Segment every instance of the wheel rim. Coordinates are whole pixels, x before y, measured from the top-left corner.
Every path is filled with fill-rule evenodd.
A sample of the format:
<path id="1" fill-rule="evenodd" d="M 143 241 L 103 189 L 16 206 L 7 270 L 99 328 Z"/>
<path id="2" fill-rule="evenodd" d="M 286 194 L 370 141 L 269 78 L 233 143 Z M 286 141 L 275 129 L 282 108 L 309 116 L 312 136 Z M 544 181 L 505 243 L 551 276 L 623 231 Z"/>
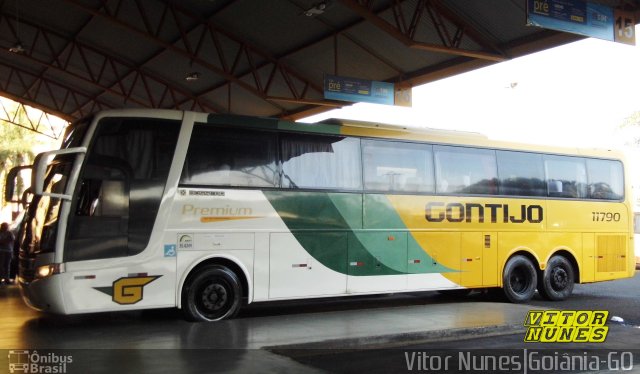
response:
<path id="1" fill-rule="evenodd" d="M 556 267 L 552 269 L 550 279 L 550 284 L 553 290 L 557 291 L 561 291 L 567 288 L 569 284 L 569 276 L 567 272 L 564 268 L 560 267 Z"/>
<path id="2" fill-rule="evenodd" d="M 196 306 L 201 314 L 210 319 L 220 318 L 227 312 L 230 306 L 229 300 L 232 299 L 232 291 L 222 282 L 212 281 L 202 285 L 202 286 L 198 288 L 196 295 Z"/>
<path id="3" fill-rule="evenodd" d="M 518 294 L 524 294 L 531 285 L 531 278 L 528 273 L 527 269 L 521 266 L 516 268 L 515 268 L 511 274 L 509 281 L 510 286 L 513 291 Z"/>

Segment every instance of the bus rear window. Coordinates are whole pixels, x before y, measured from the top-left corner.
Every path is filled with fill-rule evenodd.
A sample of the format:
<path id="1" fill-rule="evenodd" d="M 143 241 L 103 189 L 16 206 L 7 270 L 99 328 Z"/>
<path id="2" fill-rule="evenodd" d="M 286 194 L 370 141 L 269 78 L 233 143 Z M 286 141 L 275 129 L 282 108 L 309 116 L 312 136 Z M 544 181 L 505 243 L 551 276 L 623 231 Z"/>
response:
<path id="1" fill-rule="evenodd" d="M 589 197 L 593 199 L 610 200 L 620 200 L 624 194 L 623 175 L 623 169 L 622 164 L 618 161 L 607 160 L 587 159 L 587 166 L 589 182 L 588 187 Z"/>

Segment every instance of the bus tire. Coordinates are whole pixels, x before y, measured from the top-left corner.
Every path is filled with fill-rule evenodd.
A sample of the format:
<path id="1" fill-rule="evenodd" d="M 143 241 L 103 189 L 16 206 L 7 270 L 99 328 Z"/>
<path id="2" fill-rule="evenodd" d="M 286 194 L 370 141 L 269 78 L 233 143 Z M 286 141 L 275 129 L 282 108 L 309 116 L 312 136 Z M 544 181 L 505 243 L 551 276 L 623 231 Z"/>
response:
<path id="1" fill-rule="evenodd" d="M 516 255 L 508 260 L 505 266 L 503 274 L 503 291 L 505 296 L 510 302 L 517 303 L 522 303 L 530 300 L 533 296 L 535 292 L 537 283 L 537 272 L 535 266 L 527 257 L 520 255 Z"/>
<path id="2" fill-rule="evenodd" d="M 233 318 L 240 309 L 242 297 L 242 288 L 241 283 L 236 274 L 225 266 L 217 265 L 209 265 L 197 271 L 194 275 L 189 277 L 183 291 L 183 299 L 182 308 L 186 319 L 192 321 L 216 321 Z"/>
<path id="3" fill-rule="evenodd" d="M 539 280 L 538 289 L 539 294 L 545 299 L 553 301 L 559 301 L 567 299 L 572 293 L 574 286 L 575 272 L 573 267 L 569 260 L 563 256 L 553 256 L 548 262 L 546 267 Z"/>

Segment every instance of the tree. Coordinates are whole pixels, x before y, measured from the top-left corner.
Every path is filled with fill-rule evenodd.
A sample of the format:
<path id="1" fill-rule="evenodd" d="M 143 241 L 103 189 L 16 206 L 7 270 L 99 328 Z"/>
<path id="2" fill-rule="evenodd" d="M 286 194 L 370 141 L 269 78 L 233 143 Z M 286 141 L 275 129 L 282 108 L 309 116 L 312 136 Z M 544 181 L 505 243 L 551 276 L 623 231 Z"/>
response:
<path id="1" fill-rule="evenodd" d="M 29 122 L 24 107 L 14 103 L 3 101 L 2 106 L 7 119 L 0 117 L 0 183 L 4 188 L 0 189 L 0 192 L 4 192 L 6 175 L 12 167 L 20 165 L 28 165 L 32 164 L 37 148 L 52 148 L 56 141 L 46 136 L 37 133 L 31 130 L 26 126 Z M 28 182 L 23 180 L 22 175 L 18 174 L 14 194 L 14 198 L 20 198 L 25 190 L 28 186 Z M 7 204 L 2 196 L 1 208 L 5 208 Z M 25 126 L 17 125 L 14 123 L 25 124 Z"/>
<path id="2" fill-rule="evenodd" d="M 13 167 L 19 165 L 28 165 L 32 163 L 34 156 L 34 148 L 38 143 L 36 138 L 37 134 L 30 130 L 8 123 L 0 123 L 0 183 L 4 185 L 5 178 L 9 170 Z M 20 197 L 25 189 L 25 182 L 19 174 L 15 193 Z M 3 198 L 2 207 L 7 206 Z"/>
<path id="3" fill-rule="evenodd" d="M 637 111 L 625 119 L 620 127 L 621 130 L 626 133 L 628 139 L 627 144 L 633 146 L 640 147 L 640 111 Z"/>

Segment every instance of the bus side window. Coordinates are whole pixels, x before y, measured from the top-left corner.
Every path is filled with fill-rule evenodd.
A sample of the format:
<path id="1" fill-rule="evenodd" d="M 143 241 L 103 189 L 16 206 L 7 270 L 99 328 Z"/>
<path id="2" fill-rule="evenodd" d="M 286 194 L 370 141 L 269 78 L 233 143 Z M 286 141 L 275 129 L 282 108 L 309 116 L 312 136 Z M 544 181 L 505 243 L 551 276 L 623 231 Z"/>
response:
<path id="1" fill-rule="evenodd" d="M 103 216 L 123 216 L 128 214 L 129 208 L 129 202 L 127 189 L 125 187 L 125 181 L 115 180 L 104 180 L 102 184 L 101 192 L 97 204 L 93 207 L 94 211 L 93 214 Z"/>
<path id="2" fill-rule="evenodd" d="M 499 194 L 504 195 L 527 196 L 547 196 L 547 188 L 559 191 L 562 187 L 556 183 L 544 183 L 545 177 L 542 156 L 534 153 L 497 150 L 498 172 L 500 181 L 499 186 Z"/>
<path id="3" fill-rule="evenodd" d="M 432 146 L 425 144 L 393 141 L 373 140 L 363 140 L 362 145 L 365 189 L 369 191 L 388 191 L 434 193 L 434 186 Z"/>
<path id="4" fill-rule="evenodd" d="M 551 197 L 552 196 L 560 196 L 563 192 L 563 185 L 562 181 L 558 180 L 550 180 L 546 183 L 548 183 L 548 191 Z"/>
<path id="5" fill-rule="evenodd" d="M 577 157 L 546 155 L 544 158 L 545 171 L 548 185 L 548 197 L 578 198 L 587 198 L 587 179 L 586 164 L 583 158 Z"/>
<path id="6" fill-rule="evenodd" d="M 76 215 L 83 216 L 92 216 L 96 215 L 101 216 L 117 216 L 128 215 L 128 188 L 133 172 L 127 163 L 120 159 L 111 157 L 100 156 L 89 159 L 86 167 L 77 198 Z"/>
<path id="7" fill-rule="evenodd" d="M 588 186 L 589 198 L 603 200 L 620 200 L 624 195 L 624 187 L 623 169 L 622 164 L 618 161 L 609 160 L 587 159 L 587 168 L 589 184 Z"/>
<path id="8" fill-rule="evenodd" d="M 496 156 L 495 151 L 491 150 L 466 147 L 448 146 L 434 146 L 436 181 L 436 186 L 437 193 L 457 193 L 479 195 L 492 195 L 497 193 L 498 179 Z"/>
<path id="9" fill-rule="evenodd" d="M 281 134 L 280 140 L 282 168 L 282 187 L 287 188 L 307 188 L 357 190 L 362 188 L 360 139 L 347 137 L 304 134 Z"/>
<path id="10" fill-rule="evenodd" d="M 279 182 L 276 164 L 276 138 L 274 133 L 221 127 L 198 123 L 194 128 L 187 154 L 180 182 L 189 185 L 252 187 L 277 187 Z"/>

